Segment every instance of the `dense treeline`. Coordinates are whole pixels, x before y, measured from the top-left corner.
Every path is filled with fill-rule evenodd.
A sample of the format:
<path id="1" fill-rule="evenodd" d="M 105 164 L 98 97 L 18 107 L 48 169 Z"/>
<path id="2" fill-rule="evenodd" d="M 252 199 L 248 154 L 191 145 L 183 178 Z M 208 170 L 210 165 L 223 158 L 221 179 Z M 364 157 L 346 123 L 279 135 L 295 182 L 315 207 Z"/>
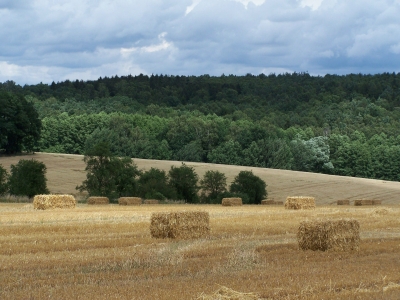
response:
<path id="1" fill-rule="evenodd" d="M 330 75 L 315 77 L 306 73 L 282 74 L 210 77 L 212 76 L 133 76 L 101 78 L 95 81 L 69 81 L 20 87 L 11 81 L 0 84 L 0 90 L 22 95 L 34 105 L 42 121 L 42 134 L 36 149 L 41 151 L 71 153 L 82 153 L 90 146 L 100 142 L 109 142 L 115 155 L 143 158 L 197 161 L 266 167 L 395 180 L 400 180 L 400 142 L 400 73 L 369 75 L 354 74 L 343 76 Z"/>

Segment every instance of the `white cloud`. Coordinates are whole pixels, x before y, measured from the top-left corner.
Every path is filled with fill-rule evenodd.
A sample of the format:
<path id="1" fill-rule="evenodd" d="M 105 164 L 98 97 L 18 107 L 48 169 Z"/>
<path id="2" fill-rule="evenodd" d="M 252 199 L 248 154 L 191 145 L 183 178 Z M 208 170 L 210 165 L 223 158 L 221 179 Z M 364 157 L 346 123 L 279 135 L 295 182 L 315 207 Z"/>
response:
<path id="1" fill-rule="evenodd" d="M 376 1 L 370 0 L 161 0 L 136 1 L 116 0 L 76 0 L 64 1 L 42 0 L 20 1 L 0 0 L 0 81 L 14 80 L 21 84 L 39 82 L 84 79 L 138 72 L 149 74 L 198 75 L 206 73 L 211 75 L 280 72 L 305 71 L 314 74 L 353 72 L 366 72 L 371 73 L 400 71 L 400 23 L 398 19 L 400 12 L 399 0 Z"/>

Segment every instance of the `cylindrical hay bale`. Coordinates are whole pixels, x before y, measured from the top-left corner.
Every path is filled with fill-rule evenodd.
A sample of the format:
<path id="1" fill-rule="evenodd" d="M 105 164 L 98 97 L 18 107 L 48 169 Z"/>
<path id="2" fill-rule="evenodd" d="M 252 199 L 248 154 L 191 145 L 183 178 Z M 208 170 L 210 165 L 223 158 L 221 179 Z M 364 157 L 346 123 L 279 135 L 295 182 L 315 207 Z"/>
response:
<path id="1" fill-rule="evenodd" d="M 337 251 L 358 250 L 360 241 L 360 226 L 358 221 L 353 219 L 341 219 L 337 220 L 325 220 L 305 221 L 301 222 L 298 229 L 297 238 L 300 250 L 312 250 L 314 251 L 319 250 L 323 251 L 330 250 Z"/>
<path id="2" fill-rule="evenodd" d="M 118 200 L 119 205 L 141 205 L 142 203 L 142 199 L 138 197 L 120 197 Z"/>
<path id="3" fill-rule="evenodd" d="M 144 204 L 159 204 L 159 200 L 151 199 L 146 199 L 145 201 L 144 199 Z"/>
<path id="4" fill-rule="evenodd" d="M 94 205 L 100 205 L 109 204 L 109 200 L 108 197 L 89 197 L 87 201 L 87 204 Z"/>
<path id="5" fill-rule="evenodd" d="M 285 208 L 288 209 L 295 209 L 293 210 L 302 209 L 313 209 L 316 207 L 315 203 L 315 198 L 313 197 L 299 196 L 290 196 L 292 197 L 287 197 L 285 204 Z"/>
<path id="6" fill-rule="evenodd" d="M 209 213 L 201 211 L 193 211 L 187 212 L 154 213 L 152 214 L 151 219 L 150 232 L 153 238 L 161 238 L 184 239 L 192 239 L 206 237 L 210 233 L 209 218 Z"/>
<path id="7" fill-rule="evenodd" d="M 265 200 L 267 199 L 261 201 L 261 205 L 275 205 L 277 204 L 274 200 L 270 199 L 272 200 Z"/>
<path id="8" fill-rule="evenodd" d="M 372 205 L 381 205 L 382 204 L 382 200 L 372 200 Z"/>
<path id="9" fill-rule="evenodd" d="M 243 205 L 242 200 L 241 198 L 223 198 L 222 201 L 222 206 L 241 206 Z"/>
<path id="10" fill-rule="evenodd" d="M 337 205 L 350 205 L 350 201 L 348 200 L 337 200 Z"/>
<path id="11" fill-rule="evenodd" d="M 34 209 L 44 210 L 48 209 L 63 208 L 61 209 L 68 208 L 75 208 L 76 206 L 76 202 L 75 198 L 71 195 L 36 195 L 33 201 L 33 205 Z"/>
<path id="12" fill-rule="evenodd" d="M 373 200 L 355 200 L 354 203 L 355 206 L 360 206 L 373 205 Z"/>

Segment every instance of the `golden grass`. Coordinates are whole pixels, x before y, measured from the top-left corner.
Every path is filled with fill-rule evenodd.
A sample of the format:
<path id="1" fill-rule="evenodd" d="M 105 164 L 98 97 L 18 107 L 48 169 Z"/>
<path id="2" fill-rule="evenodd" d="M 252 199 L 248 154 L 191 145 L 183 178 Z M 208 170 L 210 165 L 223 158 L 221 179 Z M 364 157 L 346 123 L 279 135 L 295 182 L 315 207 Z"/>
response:
<path id="1" fill-rule="evenodd" d="M 121 206 L 113 204 L 105 206 L 93 206 L 78 204 L 75 209 L 34 211 L 32 204 L 0 204 L 0 299 L 7 299 L 146 299 L 194 299 L 215 294 L 224 286 L 233 293 L 256 295 L 261 299 L 399 299 L 400 293 L 400 206 L 383 206 L 378 209 L 388 209 L 386 214 L 376 213 L 377 207 L 331 206 L 319 206 L 313 210 L 286 210 L 282 207 L 272 206 L 241 206 L 234 209 L 217 205 L 189 205 Z M 360 250 L 356 252 L 324 252 L 302 251 L 298 249 L 296 235 L 300 222 L 315 218 L 354 218 L 360 222 L 361 236 Z M 152 239 L 149 229 L 152 214 L 173 211 L 197 211 L 200 209 L 210 214 L 210 236 L 204 239 L 186 240 Z"/>

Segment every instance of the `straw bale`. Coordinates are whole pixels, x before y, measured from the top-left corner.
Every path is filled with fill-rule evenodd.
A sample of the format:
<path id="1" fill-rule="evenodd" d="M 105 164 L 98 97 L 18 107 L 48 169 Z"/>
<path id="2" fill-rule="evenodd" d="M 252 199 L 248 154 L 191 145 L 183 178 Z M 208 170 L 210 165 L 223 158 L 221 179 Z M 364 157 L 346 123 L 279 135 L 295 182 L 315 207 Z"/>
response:
<path id="1" fill-rule="evenodd" d="M 350 205 L 350 200 L 338 200 L 337 203 L 337 205 Z"/>
<path id="2" fill-rule="evenodd" d="M 141 205 L 142 203 L 142 199 L 138 197 L 120 197 L 118 200 L 119 205 Z"/>
<path id="3" fill-rule="evenodd" d="M 259 295 L 252 293 L 244 293 L 238 292 L 234 290 L 224 286 L 221 286 L 218 290 L 213 293 L 214 294 L 207 295 L 203 293 L 196 299 L 199 300 L 255 300 L 259 299 Z"/>
<path id="4" fill-rule="evenodd" d="M 158 238 L 187 239 L 201 238 L 206 236 L 210 233 L 209 218 L 209 213 L 201 211 L 185 211 L 181 212 L 153 213 L 151 219 L 150 231 L 153 238 Z"/>
<path id="5" fill-rule="evenodd" d="M 273 199 L 269 200 L 266 199 L 261 201 L 261 205 L 274 205 L 276 204 L 275 200 L 271 200 Z"/>
<path id="6" fill-rule="evenodd" d="M 328 250 L 339 251 L 358 250 L 360 241 L 360 226 L 358 221 L 354 219 L 340 219 L 336 220 L 324 220 L 304 221 L 300 223 L 297 234 L 297 238 L 300 250 L 312 250 L 314 251 L 319 250 L 324 251 Z"/>
<path id="7" fill-rule="evenodd" d="M 87 204 L 94 205 L 98 205 L 109 204 L 109 199 L 106 197 L 89 197 L 87 201 Z"/>
<path id="8" fill-rule="evenodd" d="M 372 200 L 372 205 L 381 205 L 382 204 L 382 200 Z"/>
<path id="9" fill-rule="evenodd" d="M 144 199 L 144 204 L 159 204 L 159 200 L 151 199 L 146 199 L 145 201 Z"/>
<path id="10" fill-rule="evenodd" d="M 275 201 L 275 204 L 278 205 L 284 205 L 283 201 Z"/>
<path id="11" fill-rule="evenodd" d="M 42 210 L 60 208 L 64 209 L 65 208 L 75 208 L 76 206 L 76 202 L 75 198 L 71 195 L 36 195 L 33 201 L 33 205 L 34 209 L 38 209 Z"/>
<path id="12" fill-rule="evenodd" d="M 242 200 L 241 198 L 223 198 L 222 201 L 222 206 L 241 206 L 243 205 Z"/>
<path id="13" fill-rule="evenodd" d="M 355 200 L 354 203 L 355 206 L 362 206 L 369 205 L 373 205 L 373 200 Z"/>
<path id="14" fill-rule="evenodd" d="M 301 209 L 314 209 L 315 207 L 315 198 L 313 197 L 299 196 L 288 196 L 285 203 L 285 208 L 288 209 L 296 209 L 294 210 Z"/>

